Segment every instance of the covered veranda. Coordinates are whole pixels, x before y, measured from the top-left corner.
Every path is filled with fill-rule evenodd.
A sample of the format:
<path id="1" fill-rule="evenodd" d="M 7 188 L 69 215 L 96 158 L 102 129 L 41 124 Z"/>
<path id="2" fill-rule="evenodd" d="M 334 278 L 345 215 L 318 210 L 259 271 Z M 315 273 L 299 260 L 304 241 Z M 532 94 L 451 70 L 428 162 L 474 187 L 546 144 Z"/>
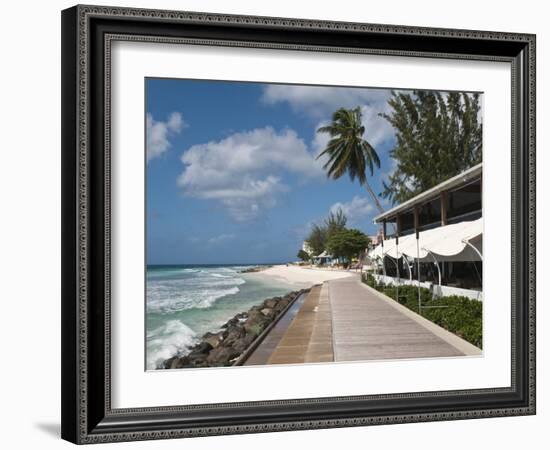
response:
<path id="1" fill-rule="evenodd" d="M 395 285 L 411 284 L 431 288 L 434 297 L 453 295 L 459 295 L 482 301 L 482 250 L 483 218 L 471 221 L 464 221 L 406 235 L 386 239 L 369 253 L 368 257 L 377 265 L 379 273 L 374 274 L 377 281 Z"/>

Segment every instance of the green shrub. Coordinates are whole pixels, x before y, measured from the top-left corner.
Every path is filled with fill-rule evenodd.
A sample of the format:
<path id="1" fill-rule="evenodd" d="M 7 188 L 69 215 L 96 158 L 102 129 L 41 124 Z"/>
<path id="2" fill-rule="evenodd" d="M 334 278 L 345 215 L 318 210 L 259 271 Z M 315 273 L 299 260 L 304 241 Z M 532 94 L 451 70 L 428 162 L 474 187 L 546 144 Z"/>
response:
<path id="1" fill-rule="evenodd" d="M 421 287 L 420 292 L 422 307 L 421 315 L 431 321 L 476 346 L 482 349 L 482 302 L 461 296 L 450 296 L 432 299 L 432 294 L 429 289 Z M 398 293 L 398 302 L 418 314 L 418 287 L 409 285 L 394 287 L 383 283 L 377 284 L 375 279 L 371 274 L 363 275 L 363 282 L 395 300 Z M 432 306 L 445 306 L 434 308 L 423 308 Z"/>
<path id="2" fill-rule="evenodd" d="M 370 273 L 363 273 L 362 276 L 362 280 L 363 282 L 371 287 L 375 287 L 376 282 L 374 276 Z"/>

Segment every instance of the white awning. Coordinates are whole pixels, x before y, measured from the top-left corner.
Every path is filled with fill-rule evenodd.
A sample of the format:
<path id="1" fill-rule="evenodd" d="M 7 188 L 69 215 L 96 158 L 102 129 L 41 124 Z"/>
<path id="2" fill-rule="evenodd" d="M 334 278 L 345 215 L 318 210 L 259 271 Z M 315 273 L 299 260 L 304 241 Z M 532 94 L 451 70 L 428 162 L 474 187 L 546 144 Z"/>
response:
<path id="1" fill-rule="evenodd" d="M 467 221 L 426 230 L 419 233 L 418 250 L 416 237 L 415 233 L 399 238 L 397 247 L 395 238 L 385 240 L 383 245 L 378 245 L 369 256 L 374 257 L 382 257 L 386 255 L 396 259 L 404 255 L 412 258 L 431 259 L 430 252 L 434 255 L 438 261 L 479 261 L 480 257 L 477 253 L 469 244 L 473 246 L 481 253 L 483 226 L 483 218 L 473 221 Z"/>
<path id="2" fill-rule="evenodd" d="M 332 256 L 326 253 L 328 252 L 326 250 L 322 252 L 322 253 L 315 257 L 316 258 L 332 258 Z"/>
<path id="3" fill-rule="evenodd" d="M 397 258 L 401 257 L 401 253 L 403 252 L 403 248 L 405 248 L 413 243 L 416 245 L 416 239 L 415 234 L 410 234 L 412 235 L 401 236 L 398 241 L 398 245 L 396 247 L 396 239 L 394 238 L 387 239 L 383 241 L 383 245 L 381 244 L 376 247 L 369 256 L 376 257 L 389 256 L 393 258 Z"/>

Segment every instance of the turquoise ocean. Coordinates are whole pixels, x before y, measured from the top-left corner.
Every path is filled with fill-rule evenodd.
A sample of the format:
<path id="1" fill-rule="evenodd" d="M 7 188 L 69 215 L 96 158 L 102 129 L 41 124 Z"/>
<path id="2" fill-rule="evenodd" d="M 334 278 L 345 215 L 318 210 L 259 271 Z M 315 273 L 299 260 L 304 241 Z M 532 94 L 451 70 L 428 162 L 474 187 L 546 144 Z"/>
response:
<path id="1" fill-rule="evenodd" d="M 147 269 L 146 284 L 146 369 L 156 369 L 165 360 L 175 355 L 183 355 L 188 352 L 188 348 L 198 342 L 201 336 L 208 331 L 215 332 L 228 320 L 236 314 L 244 311 L 270 297 L 281 295 L 303 287 L 256 273 L 241 273 L 245 269 L 258 266 L 234 265 L 165 265 L 161 266 L 149 265 Z"/>

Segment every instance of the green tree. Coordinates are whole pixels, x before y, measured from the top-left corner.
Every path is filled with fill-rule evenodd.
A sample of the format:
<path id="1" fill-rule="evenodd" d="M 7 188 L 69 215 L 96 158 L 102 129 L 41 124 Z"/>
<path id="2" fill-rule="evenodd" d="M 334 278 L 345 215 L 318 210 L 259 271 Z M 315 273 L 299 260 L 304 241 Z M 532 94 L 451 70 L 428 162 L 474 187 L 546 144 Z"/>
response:
<path id="1" fill-rule="evenodd" d="M 331 235 L 336 232 L 345 229 L 347 222 L 347 218 L 340 207 L 335 211 L 331 211 L 325 220 L 320 224 L 313 223 L 310 233 L 306 239 L 306 242 L 310 248 L 314 257 L 326 250 L 326 244 Z"/>
<path id="2" fill-rule="evenodd" d="M 332 234 L 338 231 L 345 229 L 347 222 L 347 218 L 340 207 L 335 212 L 331 211 L 327 217 L 324 222 L 324 226 L 326 230 L 327 239 L 329 239 Z"/>
<path id="3" fill-rule="evenodd" d="M 297 255 L 297 257 L 301 260 L 305 262 L 310 260 L 310 255 L 305 250 L 301 249 L 300 249 Z"/>
<path id="4" fill-rule="evenodd" d="M 327 250 L 335 257 L 343 257 L 350 261 L 355 257 L 358 257 L 367 247 L 369 243 L 369 237 L 357 229 L 343 229 L 332 234 L 327 242 Z"/>
<path id="5" fill-rule="evenodd" d="M 393 92 L 388 104 L 392 111 L 381 115 L 392 125 L 396 132 L 396 145 L 390 152 L 390 156 L 395 159 L 397 167 L 384 184 L 383 196 L 394 203 L 401 203 L 481 162 L 482 158 L 482 124 L 479 118 L 480 106 L 480 94 L 459 93 L 455 92 L 444 95 L 438 92 L 428 91 L 413 91 L 413 93 Z"/>
<path id="6" fill-rule="evenodd" d="M 310 248 L 313 256 L 317 256 L 325 250 L 325 246 L 327 238 L 327 231 L 324 225 L 313 224 L 309 235 L 306 240 L 306 241 Z"/>
<path id="7" fill-rule="evenodd" d="M 371 177 L 375 166 L 380 168 L 380 161 L 376 151 L 363 137 L 365 129 L 362 123 L 362 115 L 360 106 L 353 109 L 341 108 L 334 112 L 330 124 L 319 128 L 317 132 L 330 134 L 330 140 L 326 148 L 316 157 L 319 158 L 324 155 L 328 155 L 328 160 L 323 167 L 327 172 L 327 176 L 333 179 L 337 179 L 347 173 L 353 182 L 357 177 L 360 184 L 365 186 L 370 195 L 380 212 L 384 211 L 376 195 L 368 182 L 367 169 Z"/>

